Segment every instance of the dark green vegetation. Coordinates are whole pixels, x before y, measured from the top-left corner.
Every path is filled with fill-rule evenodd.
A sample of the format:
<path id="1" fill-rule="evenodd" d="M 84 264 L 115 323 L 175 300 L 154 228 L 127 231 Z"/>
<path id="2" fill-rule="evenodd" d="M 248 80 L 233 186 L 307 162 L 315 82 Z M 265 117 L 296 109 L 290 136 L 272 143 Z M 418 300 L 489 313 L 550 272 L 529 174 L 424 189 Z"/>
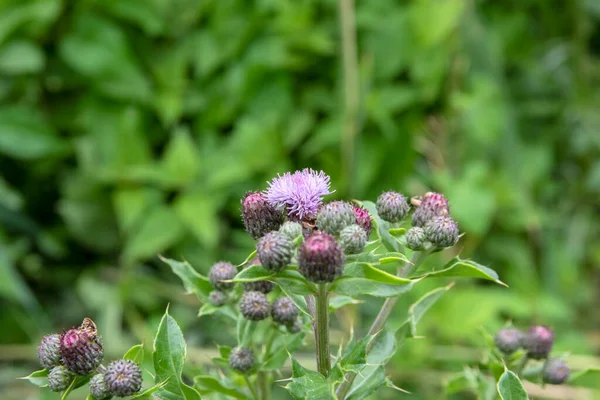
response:
<path id="1" fill-rule="evenodd" d="M 47 332 L 79 323 L 84 315 L 96 319 L 114 359 L 142 340 L 149 346 L 167 304 L 187 336 L 191 369 L 201 368 L 217 341 L 224 341 L 222 326 L 195 317 L 196 300 L 182 295 L 178 279 L 155 256 L 159 253 L 186 260 L 203 273 L 219 258 L 241 263 L 254 244 L 241 228 L 239 201 L 246 191 L 258 187 L 277 173 L 307 166 L 325 170 L 336 184 L 334 197 L 374 198 L 388 188 L 414 195 L 433 188 L 445 194 L 465 236 L 456 248 L 498 271 L 510 289 L 461 280 L 426 316 L 418 329 L 428 339 L 413 341 L 398 354 L 389 373 L 396 384 L 415 393 L 412 398 L 438 399 L 444 377 L 478 361 L 483 340 L 478 328 L 494 332 L 508 319 L 523 328 L 537 322 L 552 326 L 557 334 L 556 352 L 573 351 L 568 364 L 575 370 L 600 362 L 586 358 L 598 354 L 600 314 L 594 312 L 600 299 L 600 207 L 600 7 L 596 0 L 466 0 L 360 1 L 356 8 L 360 93 L 354 120 L 359 130 L 354 141 L 344 126 L 344 85 L 337 3 L 333 1 L 237 0 L 0 0 L 0 382 L 9 390 L 2 398 L 20 399 L 36 388 L 13 382 L 16 376 L 26 375 L 36 363 L 33 345 Z M 334 345 L 351 326 L 363 331 L 361 313 L 375 316 L 378 307 L 346 308 L 334 322 Z M 409 305 L 429 289 L 426 284 L 400 300 Z"/>

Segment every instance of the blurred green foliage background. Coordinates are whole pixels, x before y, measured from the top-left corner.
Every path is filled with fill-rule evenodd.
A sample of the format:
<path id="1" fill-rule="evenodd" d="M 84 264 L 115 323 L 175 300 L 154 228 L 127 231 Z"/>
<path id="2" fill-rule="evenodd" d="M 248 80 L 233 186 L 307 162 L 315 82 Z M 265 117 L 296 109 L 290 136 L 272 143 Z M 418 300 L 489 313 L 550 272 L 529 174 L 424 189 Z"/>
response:
<path id="1" fill-rule="evenodd" d="M 203 273 L 219 258 L 241 262 L 254 245 L 241 226 L 238 203 L 246 190 L 263 189 L 275 174 L 308 166 L 331 174 L 335 197 L 373 199 L 383 190 L 394 189 L 414 196 L 433 189 L 449 197 L 453 214 L 466 234 L 455 251 L 495 268 L 510 289 L 462 280 L 425 318 L 420 332 L 428 338 L 411 342 L 398 353 L 389 372 L 397 385 L 413 391 L 412 399 L 439 399 L 446 376 L 478 361 L 482 327 L 492 332 L 509 319 L 524 329 L 533 322 L 551 325 L 557 333 L 557 352 L 573 352 L 569 360 L 575 369 L 599 363 L 600 347 L 600 200 L 600 2 L 593 0 L 394 0 L 356 1 L 359 89 L 356 138 L 344 130 L 344 76 L 338 5 L 332 0 L 0 0 L 0 394 L 1 399 L 39 399 L 38 389 L 13 379 L 36 369 L 35 345 L 43 334 L 78 324 L 85 315 L 96 319 L 112 358 L 134 343 L 148 344 L 168 302 L 190 341 L 190 370 L 204 368 L 216 341 L 223 341 L 223 325 L 196 318 L 198 304 L 184 292 L 177 278 L 155 257 L 158 253 L 187 260 Z M 362 331 L 380 306 L 374 302 L 344 309 L 335 324 Z M 430 288 L 426 284 L 402 299 L 407 305 Z M 404 398 L 391 390 L 376 398 Z M 398 307 L 397 322 L 405 315 Z"/>

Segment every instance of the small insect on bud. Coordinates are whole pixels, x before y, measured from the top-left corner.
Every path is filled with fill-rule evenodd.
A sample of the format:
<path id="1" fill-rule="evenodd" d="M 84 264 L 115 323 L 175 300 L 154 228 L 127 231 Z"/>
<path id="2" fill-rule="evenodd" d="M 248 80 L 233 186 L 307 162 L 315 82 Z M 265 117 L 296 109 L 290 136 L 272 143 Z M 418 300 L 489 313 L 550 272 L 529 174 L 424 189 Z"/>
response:
<path id="1" fill-rule="evenodd" d="M 389 191 L 381 194 L 378 198 L 376 204 L 377 212 L 382 219 L 389 222 L 394 223 L 400 222 L 407 215 L 410 210 L 410 206 L 405 196 L 399 193 L 393 191 Z"/>
<path id="2" fill-rule="evenodd" d="M 427 240 L 425 232 L 422 228 L 418 227 L 414 227 L 409 229 L 406 233 L 405 238 L 407 247 L 414 251 L 419 251 L 424 250 L 427 243 Z"/>
<path id="3" fill-rule="evenodd" d="M 271 315 L 274 322 L 285 325 L 293 325 L 296 320 L 297 320 L 299 312 L 298 307 L 294 304 L 292 300 L 287 297 L 280 297 L 275 300 L 272 305 L 271 310 Z"/>
<path id="4" fill-rule="evenodd" d="M 528 351 L 528 356 L 533 359 L 546 359 L 553 345 L 554 339 L 554 335 L 551 329 L 545 326 L 538 325 L 530 328 L 525 334 L 523 341 L 523 348 Z"/>
<path id="5" fill-rule="evenodd" d="M 260 292 L 266 294 L 270 293 L 274 287 L 274 283 L 266 280 L 260 280 L 262 281 L 246 282 L 243 283 L 243 290 L 247 292 L 254 291 Z M 260 261 L 256 258 L 252 259 L 245 268 L 247 268 L 253 265 L 260 264 Z"/>
<path id="6" fill-rule="evenodd" d="M 240 310 L 245 319 L 253 321 L 257 321 L 266 319 L 269 316 L 271 308 L 270 304 L 265 294 L 255 291 L 250 292 L 244 292 L 240 302 Z"/>
<path id="7" fill-rule="evenodd" d="M 298 222 L 286 221 L 281 226 L 278 231 L 283 234 L 293 241 L 302 235 L 303 229 L 302 225 Z"/>
<path id="8" fill-rule="evenodd" d="M 315 232 L 304 241 L 301 246 L 298 253 L 299 271 L 302 275 L 310 281 L 317 283 L 331 282 L 343 274 L 344 256 L 342 249 L 333 236 L 324 232 Z"/>
<path id="9" fill-rule="evenodd" d="M 38 357 L 43 368 L 49 370 L 56 366 L 61 365 L 60 344 L 60 334 L 52 334 L 44 337 L 38 347 Z"/>
<path id="10" fill-rule="evenodd" d="M 372 227 L 372 220 L 368 210 L 367 210 L 361 206 L 352 205 L 353 210 L 355 214 L 355 223 L 361 227 L 366 233 L 368 239 L 371 233 Z"/>
<path id="11" fill-rule="evenodd" d="M 74 378 L 74 376 L 66 367 L 59 365 L 51 369 L 48 376 L 48 385 L 51 390 L 55 392 L 60 392 L 66 390 L 69 386 Z"/>
<path id="12" fill-rule="evenodd" d="M 291 260 L 295 250 L 294 243 L 284 234 L 278 231 L 274 231 L 266 234 L 257 241 L 257 255 L 263 267 L 268 270 L 276 272 L 285 268 Z"/>
<path id="13" fill-rule="evenodd" d="M 319 230 L 324 231 L 330 234 L 335 235 L 339 234 L 342 229 L 356 222 L 356 217 L 353 208 L 349 203 L 342 201 L 333 201 L 322 206 L 317 216 L 317 226 Z"/>
<path id="14" fill-rule="evenodd" d="M 104 353 L 102 342 L 95 325 L 91 319 L 85 318 L 80 327 L 71 329 L 61 335 L 60 353 L 62 357 L 62 362 L 69 371 L 77 375 L 88 375 L 96 369 L 101 364 Z"/>
<path id="15" fill-rule="evenodd" d="M 237 270 L 235 266 L 228 262 L 224 261 L 219 261 L 211 267 L 209 274 L 209 278 L 210 282 L 217 290 L 226 291 L 232 289 L 234 286 L 234 282 L 224 282 L 234 278 L 237 274 Z"/>
<path id="16" fill-rule="evenodd" d="M 97 400 L 109 400 L 112 396 L 105 384 L 105 374 L 95 374 L 91 379 L 89 383 L 89 391 L 92 396 Z"/>
<path id="17" fill-rule="evenodd" d="M 449 206 L 448 201 L 442 194 L 431 192 L 427 192 L 419 202 L 418 206 L 415 210 L 412 217 L 412 225 L 416 227 L 424 227 L 433 217 L 440 216 L 449 216 Z"/>
<path id="18" fill-rule="evenodd" d="M 452 218 L 448 217 L 433 217 L 426 225 L 424 229 L 427 240 L 438 248 L 444 248 L 453 246 L 458 241 L 459 233 L 458 226 Z"/>
<path id="19" fill-rule="evenodd" d="M 104 376 L 104 382 L 109 393 L 114 396 L 121 397 L 131 396 L 139 391 L 142 385 L 142 372 L 138 364 L 131 360 L 120 359 L 122 360 L 112 361 L 107 367 Z"/>
<path id="20" fill-rule="evenodd" d="M 558 385 L 563 384 L 568 378 L 570 373 L 570 369 L 564 361 L 560 359 L 553 359 L 549 360 L 543 372 L 543 379 L 545 383 L 553 384 Z"/>
<path id="21" fill-rule="evenodd" d="M 266 233 L 279 229 L 284 220 L 284 215 L 282 211 L 277 209 L 268 202 L 264 194 L 259 192 L 248 192 L 241 201 L 242 207 L 242 217 L 246 231 L 255 239 L 262 237 Z"/>
<path id="22" fill-rule="evenodd" d="M 509 355 L 513 353 L 520 348 L 522 343 L 523 335 L 519 330 L 512 328 L 506 328 L 501 330 L 495 335 L 494 342 L 497 348 L 504 354 Z"/>
<path id="23" fill-rule="evenodd" d="M 218 290 L 214 290 L 210 292 L 209 297 L 209 302 L 213 305 L 217 307 L 223 306 L 226 303 L 227 299 L 227 295 L 223 292 Z"/>
<path id="24" fill-rule="evenodd" d="M 253 351 L 245 347 L 237 347 L 232 349 L 228 359 L 230 367 L 236 371 L 242 373 L 248 373 L 254 366 L 255 361 Z"/>
<path id="25" fill-rule="evenodd" d="M 366 233 L 363 228 L 356 224 L 352 224 L 343 229 L 340 233 L 340 243 L 343 249 L 345 254 L 357 254 L 361 253 L 364 249 L 366 245 L 367 241 L 367 237 Z"/>

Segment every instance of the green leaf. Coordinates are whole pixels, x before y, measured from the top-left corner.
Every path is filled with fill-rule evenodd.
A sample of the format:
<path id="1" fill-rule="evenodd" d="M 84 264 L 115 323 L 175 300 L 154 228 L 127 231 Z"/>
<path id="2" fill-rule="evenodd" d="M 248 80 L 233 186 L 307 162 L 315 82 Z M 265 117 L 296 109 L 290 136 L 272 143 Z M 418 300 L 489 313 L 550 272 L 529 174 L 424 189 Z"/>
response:
<path id="1" fill-rule="evenodd" d="M 285 387 L 295 400 L 332 400 L 335 398 L 330 387 L 325 377 L 322 375 L 316 372 L 304 369 L 295 359 L 291 358 L 292 366 L 292 376 L 291 380 Z"/>
<path id="2" fill-rule="evenodd" d="M 256 264 L 243 269 L 234 277 L 233 282 L 252 282 L 266 280 L 272 280 L 268 278 L 274 277 L 275 273 L 269 271 L 260 265 Z"/>
<path id="3" fill-rule="evenodd" d="M 316 289 L 315 285 L 309 282 L 296 270 L 289 268 L 279 272 L 272 278 L 268 279 L 276 284 L 283 289 L 284 287 L 287 292 L 291 292 L 297 295 L 311 295 L 316 293 Z"/>
<path id="4" fill-rule="evenodd" d="M 254 321 L 251 321 L 245 318 L 240 314 L 237 321 L 237 340 L 239 346 L 248 346 L 251 341 L 252 335 L 253 335 L 255 326 Z"/>
<path id="5" fill-rule="evenodd" d="M 66 144 L 56 133 L 51 126 L 36 109 L 18 106 L 6 106 L 0 108 L 0 153 L 21 160 L 32 160 L 57 154 L 64 152 L 68 148 Z"/>
<path id="6" fill-rule="evenodd" d="M 598 382 L 600 382 L 600 368 L 596 367 L 594 368 L 588 368 L 579 372 L 572 374 L 568 380 L 569 385 L 583 386 L 595 388 L 598 388 Z"/>
<path id="7" fill-rule="evenodd" d="M 440 270 L 427 273 L 421 277 L 473 277 L 493 281 L 501 285 L 506 286 L 506 284 L 500 281 L 496 271 L 470 260 L 462 260 L 456 256 Z"/>
<path id="8" fill-rule="evenodd" d="M 128 398 L 130 400 L 145 398 L 155 392 L 162 388 L 166 383 L 166 381 L 156 384 L 151 387 L 136 394 Z"/>
<path id="9" fill-rule="evenodd" d="M 229 382 L 227 382 L 223 379 L 217 379 L 211 376 L 207 375 L 202 375 L 194 378 L 194 382 L 201 394 L 221 393 L 225 395 L 229 398 L 242 399 L 246 399 L 249 397 L 233 385 Z"/>
<path id="10" fill-rule="evenodd" d="M 168 313 L 167 311 L 160 322 L 154 342 L 153 360 L 155 372 L 155 384 L 165 382 L 164 386 L 160 388 L 155 396 L 164 400 L 201 400 L 200 394 L 194 389 L 182 382 L 182 372 L 184 363 L 186 356 L 186 346 L 182 332 L 177 323 Z"/>
<path id="11" fill-rule="evenodd" d="M 139 344 L 132 347 L 127 351 L 123 357 L 125 359 L 133 361 L 139 364 L 143 363 L 144 355 L 144 351 L 143 344 Z"/>
<path id="12" fill-rule="evenodd" d="M 202 305 L 199 311 L 197 316 L 199 317 L 211 315 L 217 312 L 220 308 L 221 307 L 219 307 L 207 302 Z"/>
<path id="13" fill-rule="evenodd" d="M 529 398 L 518 376 L 511 371 L 506 369 L 504 373 L 500 378 L 497 385 L 497 389 L 500 396 L 503 400 L 528 400 Z"/>
<path id="14" fill-rule="evenodd" d="M 160 164 L 171 181 L 178 185 L 182 185 L 187 184 L 193 181 L 199 172 L 200 166 L 200 157 L 195 143 L 190 135 L 188 130 L 184 128 L 176 128 L 168 144 Z"/>
<path id="15" fill-rule="evenodd" d="M 385 369 L 383 365 L 372 365 L 374 366 L 369 366 L 363 370 L 360 376 L 355 381 L 350 391 L 345 399 L 348 400 L 361 400 L 366 398 L 373 393 L 381 388 L 386 384 L 387 380 L 385 373 Z"/>
<path id="16" fill-rule="evenodd" d="M 45 62 L 45 56 L 41 49 L 33 42 L 22 40 L 16 40 L 6 44 L 0 48 L 0 73 L 4 73 L 10 75 L 26 74 L 39 72 L 44 68 Z"/>
<path id="17" fill-rule="evenodd" d="M 345 265 L 344 270 L 344 276 L 365 278 L 369 280 L 385 284 L 396 285 L 408 285 L 412 283 L 411 279 L 402 278 L 379 269 L 371 264 L 363 262 L 356 262 Z"/>
<path id="18" fill-rule="evenodd" d="M 407 319 L 399 329 L 398 332 L 401 338 L 417 337 L 417 325 L 424 315 L 437 301 L 442 296 L 453 287 L 454 283 L 452 283 L 445 287 L 435 289 L 427 293 L 416 302 L 409 307 L 409 315 Z"/>
<path id="19" fill-rule="evenodd" d="M 210 292 L 214 289 L 210 283 L 209 279 L 200 274 L 186 261 L 181 262 L 159 256 L 161 260 L 170 266 L 173 271 L 183 282 L 185 290 L 190 293 L 193 293 L 202 301 L 207 303 Z"/>
<path id="20" fill-rule="evenodd" d="M 398 242 L 395 237 L 391 235 L 389 231 L 391 227 L 390 223 L 381 219 L 378 214 L 375 203 L 368 201 L 362 201 L 361 203 L 364 208 L 368 210 L 373 219 L 373 224 L 378 237 L 380 238 L 383 244 L 389 251 L 396 252 L 402 252 L 402 246 Z"/>
<path id="21" fill-rule="evenodd" d="M 221 227 L 221 222 L 218 214 L 219 198 L 212 193 L 207 193 L 200 191 L 188 191 L 180 194 L 174 202 L 173 207 L 175 213 L 183 225 L 192 232 L 199 242 L 210 248 L 215 248 L 219 242 Z"/>
<path id="22" fill-rule="evenodd" d="M 331 297 L 329 303 L 329 309 L 330 311 L 334 311 L 343 307 L 346 305 L 353 304 L 359 304 L 363 303 L 363 301 L 357 300 L 349 296 L 339 295 Z"/>
<path id="23" fill-rule="evenodd" d="M 48 377 L 49 371 L 45 369 L 41 370 L 36 371 L 25 377 L 20 377 L 19 379 L 27 380 L 33 384 L 39 387 L 46 387 L 48 384 Z"/>
<path id="24" fill-rule="evenodd" d="M 300 332 L 292 335 L 287 334 L 279 335 L 275 340 L 271 348 L 269 356 L 264 361 L 261 370 L 269 371 L 274 370 L 278 370 L 282 368 L 289 356 L 289 355 L 294 353 L 301 348 L 305 334 L 304 332 Z"/>
<path id="25" fill-rule="evenodd" d="M 413 281 L 407 284 L 399 284 L 395 285 L 385 284 L 369 279 L 346 276 L 342 276 L 334 281 L 330 291 L 343 295 L 354 297 L 362 295 L 369 295 L 377 297 L 394 297 L 409 292 L 412 288 L 415 282 Z"/>

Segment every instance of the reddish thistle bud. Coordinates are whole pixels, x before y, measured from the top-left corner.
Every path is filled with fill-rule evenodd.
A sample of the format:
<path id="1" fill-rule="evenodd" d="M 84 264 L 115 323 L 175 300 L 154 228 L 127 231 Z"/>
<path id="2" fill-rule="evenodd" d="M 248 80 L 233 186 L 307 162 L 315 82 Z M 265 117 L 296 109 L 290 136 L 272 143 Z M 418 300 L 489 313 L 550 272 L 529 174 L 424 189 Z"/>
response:
<path id="1" fill-rule="evenodd" d="M 448 201 L 442 194 L 431 192 L 429 192 L 424 195 L 422 199 L 417 200 L 418 206 L 412 216 L 412 225 L 418 227 L 424 227 L 433 217 L 440 216 L 449 216 L 449 206 Z"/>
<path id="2" fill-rule="evenodd" d="M 88 375 L 96 369 L 101 363 L 104 355 L 103 346 L 95 325 L 91 319 L 86 318 L 80 327 L 71 329 L 61 335 L 60 352 L 64 366 L 71 372 L 78 375 Z"/>
<path id="3" fill-rule="evenodd" d="M 353 210 L 355 215 L 355 223 L 361 227 L 366 232 L 367 240 L 370 236 L 372 228 L 372 220 L 368 210 L 367 210 L 361 206 L 352 205 Z"/>
<path id="4" fill-rule="evenodd" d="M 523 340 L 523 346 L 528 353 L 528 356 L 533 359 L 546 359 L 553 345 L 554 339 L 554 335 L 551 329 L 545 326 L 538 325 L 530 328 L 526 333 Z"/>
<path id="5" fill-rule="evenodd" d="M 298 254 L 299 272 L 309 280 L 316 283 L 332 282 L 335 279 L 343 274 L 344 256 L 342 249 L 333 236 L 324 232 L 315 232 L 302 243 Z"/>
<path id="6" fill-rule="evenodd" d="M 242 207 L 242 217 L 246 231 L 256 240 L 268 232 L 276 230 L 280 227 L 284 220 L 284 216 L 282 211 L 277 209 L 268 202 L 264 194 L 259 192 L 248 192 L 241 201 Z"/>

